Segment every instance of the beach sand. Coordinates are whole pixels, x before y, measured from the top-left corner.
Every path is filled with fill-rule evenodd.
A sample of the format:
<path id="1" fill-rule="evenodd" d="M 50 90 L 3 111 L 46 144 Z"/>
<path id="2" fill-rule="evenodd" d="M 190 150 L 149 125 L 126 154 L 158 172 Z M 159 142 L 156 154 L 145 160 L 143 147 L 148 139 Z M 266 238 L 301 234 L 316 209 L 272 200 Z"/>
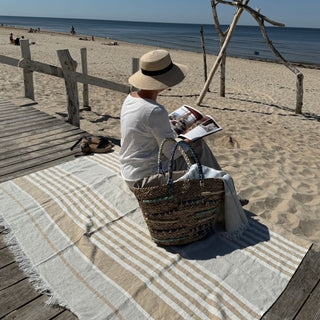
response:
<path id="1" fill-rule="evenodd" d="M 319 146 L 320 124 L 320 92 L 319 88 L 320 70 L 310 68 L 298 67 L 304 75 L 304 103 L 302 115 L 295 115 L 295 75 L 284 66 L 276 63 L 265 62 L 234 58 L 227 58 L 226 98 L 219 97 L 219 74 L 215 76 L 199 110 L 214 117 L 224 129 L 206 138 L 222 168 L 232 175 L 237 189 L 241 196 L 250 199 L 250 204 L 244 208 L 252 214 L 261 217 L 270 222 L 280 225 L 288 231 L 320 245 L 320 150 Z M 9 35 L 11 31 L 16 36 L 23 36 L 36 44 L 31 45 L 31 55 L 34 60 L 59 66 L 56 49 L 69 49 L 72 57 L 78 62 L 77 70 L 81 72 L 80 48 L 87 47 L 89 74 L 117 82 L 126 84 L 132 69 L 132 58 L 140 56 L 155 47 L 127 43 L 119 41 L 119 46 L 105 45 L 112 40 L 97 38 L 93 41 L 81 41 L 78 35 L 69 35 L 50 32 L 30 33 L 26 30 L 3 27 L 0 31 L 0 54 L 21 59 L 20 47 L 9 44 Z M 126 94 L 95 87 L 89 85 L 89 94 L 91 111 L 81 111 L 81 128 L 95 135 L 100 135 L 120 140 L 120 109 Z M 170 112 L 183 104 L 195 105 L 204 83 L 202 54 L 176 50 L 169 50 L 173 60 L 190 66 L 188 76 L 181 84 L 160 94 L 159 101 Z M 64 80 L 34 72 L 35 103 L 34 107 L 60 118 L 66 118 L 67 105 Z M 20 105 L 33 102 L 24 97 L 22 70 L 16 67 L 0 64 L 0 97 Z M 210 70 L 215 60 L 215 55 L 207 55 L 207 62 Z M 80 108 L 82 105 L 82 84 L 79 88 Z"/>

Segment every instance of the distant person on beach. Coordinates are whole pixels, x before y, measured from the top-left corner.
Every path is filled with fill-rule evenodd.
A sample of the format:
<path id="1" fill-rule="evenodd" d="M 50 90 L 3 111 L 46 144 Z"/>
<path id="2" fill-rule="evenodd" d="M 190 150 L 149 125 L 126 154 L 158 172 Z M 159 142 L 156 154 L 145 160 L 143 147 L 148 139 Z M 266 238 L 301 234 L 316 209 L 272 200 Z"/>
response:
<path id="1" fill-rule="evenodd" d="M 12 44 L 16 43 L 15 42 L 13 37 L 13 33 L 10 33 L 9 42 Z"/>
<path id="2" fill-rule="evenodd" d="M 71 34 L 75 34 L 75 32 L 76 34 L 75 29 L 73 25 L 71 28 Z"/>
<path id="3" fill-rule="evenodd" d="M 20 46 L 20 39 L 18 36 L 14 41 L 14 43 L 16 46 Z"/>

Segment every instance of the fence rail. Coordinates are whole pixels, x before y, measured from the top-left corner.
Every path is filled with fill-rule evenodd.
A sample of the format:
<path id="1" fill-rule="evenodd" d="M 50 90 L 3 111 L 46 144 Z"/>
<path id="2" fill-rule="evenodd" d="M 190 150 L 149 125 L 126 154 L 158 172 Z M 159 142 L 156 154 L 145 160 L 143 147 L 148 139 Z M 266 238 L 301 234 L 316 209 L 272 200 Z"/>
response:
<path id="1" fill-rule="evenodd" d="M 73 60 L 68 49 L 62 50 L 56 50 L 60 61 L 61 67 L 56 66 L 36 61 L 31 59 L 31 53 L 28 39 L 24 39 L 20 41 L 21 47 L 21 54 L 22 58 L 18 59 L 0 55 L 0 63 L 22 68 L 23 68 L 24 80 L 25 97 L 34 100 L 33 71 L 65 79 L 66 90 L 68 98 L 68 122 L 80 128 L 79 104 L 77 82 L 82 83 L 83 85 L 84 108 L 89 106 L 88 84 L 124 93 L 129 93 L 132 89 L 130 86 L 93 76 L 87 74 L 87 69 L 86 48 L 81 48 L 82 73 L 75 71 L 78 64 L 75 60 Z M 138 68 L 136 58 L 133 58 L 132 63 L 133 67 L 131 71 L 135 72 Z"/>

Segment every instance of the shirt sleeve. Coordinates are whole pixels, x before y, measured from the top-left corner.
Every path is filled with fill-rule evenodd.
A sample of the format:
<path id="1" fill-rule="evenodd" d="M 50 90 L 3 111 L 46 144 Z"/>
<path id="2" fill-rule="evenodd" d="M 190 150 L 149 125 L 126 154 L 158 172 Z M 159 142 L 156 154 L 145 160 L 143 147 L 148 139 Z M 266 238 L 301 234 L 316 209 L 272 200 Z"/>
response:
<path id="1" fill-rule="evenodd" d="M 149 118 L 149 124 L 152 135 L 154 136 L 157 141 L 159 146 L 164 139 L 169 138 L 175 139 L 177 137 L 176 136 L 170 125 L 168 114 L 166 110 L 162 107 L 159 106 L 152 111 Z M 171 155 L 171 151 L 173 147 L 174 146 L 169 143 L 167 143 L 164 147 L 163 152 L 165 156 L 169 159 Z M 175 158 L 180 155 L 178 151 L 175 156 Z"/>

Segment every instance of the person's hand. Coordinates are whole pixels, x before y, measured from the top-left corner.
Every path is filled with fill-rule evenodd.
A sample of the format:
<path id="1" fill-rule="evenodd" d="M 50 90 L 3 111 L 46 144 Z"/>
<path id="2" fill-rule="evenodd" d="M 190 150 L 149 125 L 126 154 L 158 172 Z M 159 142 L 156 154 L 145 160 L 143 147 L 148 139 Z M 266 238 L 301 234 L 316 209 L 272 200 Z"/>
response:
<path id="1" fill-rule="evenodd" d="M 193 144 L 193 141 L 188 139 L 184 139 L 185 142 L 191 145 Z"/>

